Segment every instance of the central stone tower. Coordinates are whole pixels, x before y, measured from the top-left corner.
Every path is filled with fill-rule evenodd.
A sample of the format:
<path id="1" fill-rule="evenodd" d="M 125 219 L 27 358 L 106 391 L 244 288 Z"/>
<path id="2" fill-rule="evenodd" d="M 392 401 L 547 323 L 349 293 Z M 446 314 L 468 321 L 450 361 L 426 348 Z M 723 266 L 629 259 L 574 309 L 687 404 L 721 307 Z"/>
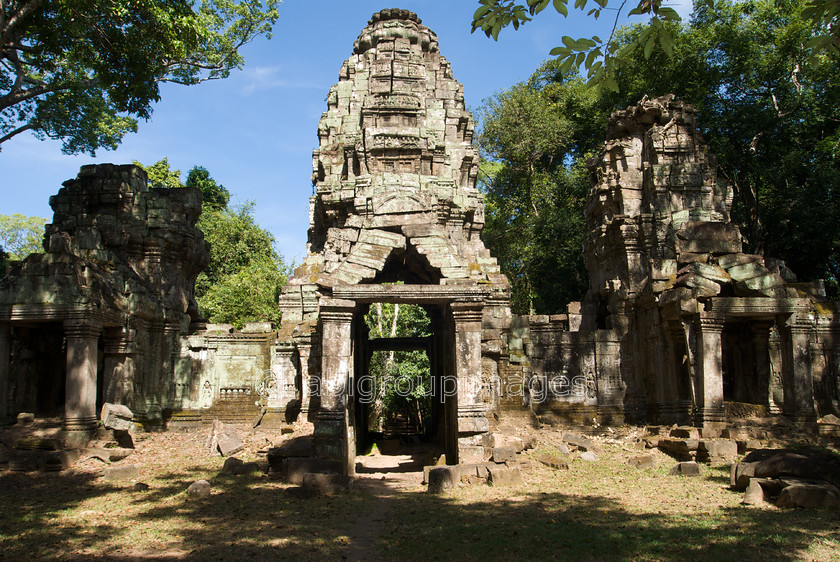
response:
<path id="1" fill-rule="evenodd" d="M 436 377 L 441 415 L 439 442 L 448 455 L 463 458 L 480 454 L 481 436 L 489 430 L 489 415 L 494 412 L 499 359 L 504 355 L 499 333 L 510 324 L 508 283 L 479 237 L 484 225 L 483 197 L 476 188 L 478 160 L 473 138 L 474 123 L 464 104 L 463 88 L 453 77 L 450 65 L 439 52 L 437 36 L 408 10 L 388 9 L 374 14 L 355 42 L 353 55 L 342 65 L 338 83 L 331 88 L 318 129 L 319 147 L 312 152 L 314 194 L 310 200 L 310 223 L 306 259 L 285 288 L 280 300 L 283 318 L 274 375 L 278 410 L 286 409 L 299 398 L 302 413 L 315 421 L 317 456 L 342 462 L 344 472 L 351 472 L 355 453 L 354 390 L 367 373 L 364 351 L 368 345 L 362 317 L 372 302 L 414 303 L 425 306 L 436 331 L 431 349 L 432 377 Z"/>

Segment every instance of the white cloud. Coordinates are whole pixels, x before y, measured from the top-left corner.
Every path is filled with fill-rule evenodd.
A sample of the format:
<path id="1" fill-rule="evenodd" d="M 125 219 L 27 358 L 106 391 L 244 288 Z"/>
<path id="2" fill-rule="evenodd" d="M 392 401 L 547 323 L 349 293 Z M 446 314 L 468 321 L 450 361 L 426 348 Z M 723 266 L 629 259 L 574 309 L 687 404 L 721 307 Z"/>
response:
<path id="1" fill-rule="evenodd" d="M 323 86 L 312 81 L 288 79 L 286 76 L 289 72 L 281 66 L 257 66 L 245 69 L 243 79 L 245 83 L 242 91 L 243 95 L 248 96 L 258 91 L 274 89 L 322 89 Z"/>

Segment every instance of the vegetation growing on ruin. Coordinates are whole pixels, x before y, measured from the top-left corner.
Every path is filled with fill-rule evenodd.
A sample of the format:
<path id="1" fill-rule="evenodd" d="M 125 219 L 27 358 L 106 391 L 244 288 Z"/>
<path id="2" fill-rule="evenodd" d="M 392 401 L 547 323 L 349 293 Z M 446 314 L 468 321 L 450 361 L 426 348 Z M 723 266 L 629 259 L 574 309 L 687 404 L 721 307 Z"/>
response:
<path id="1" fill-rule="evenodd" d="M 280 317 L 278 302 L 280 291 L 290 275 L 291 266 L 286 264 L 276 248 L 273 235 L 255 222 L 253 201 L 230 207 L 230 192 L 222 185 L 217 183 L 203 166 L 195 166 L 188 172 L 186 184 L 180 183 L 181 172 L 170 168 L 169 161 L 165 158 L 144 168 L 148 174 L 150 186 L 163 188 L 194 187 L 200 190 L 203 196 L 202 213 L 197 224 L 210 246 L 210 264 L 196 279 L 195 296 L 201 313 L 209 321 L 215 323 L 230 323 L 241 328 L 245 322 L 268 321 L 279 325 Z"/>
<path id="2" fill-rule="evenodd" d="M 585 88 L 582 79 L 556 59 L 543 64 L 529 80 L 489 99 L 479 113 L 482 121 L 481 146 L 492 165 L 484 164 L 487 211 L 486 241 L 512 283 L 514 312 L 560 313 L 565 302 L 583 297 L 586 276 L 580 256 L 583 239 L 583 198 L 589 186 L 584 162 L 603 146 L 603 125 L 612 111 L 635 104 L 639 99 L 673 93 L 698 108 L 697 122 L 719 163 L 719 175 L 735 189 L 734 219 L 742 230 L 745 251 L 782 259 L 804 281 L 825 278 L 829 296 L 840 296 L 840 223 L 834 219 L 840 212 L 840 81 L 836 72 L 838 57 L 834 52 L 822 52 L 823 64 L 809 64 L 810 44 L 824 29 L 802 14 L 802 2 L 720 1 L 711 6 L 699 4 L 689 24 L 673 24 L 673 53 L 631 51 L 615 76 L 618 92 Z M 623 45 L 634 45 L 645 28 L 638 26 L 622 30 L 616 38 Z"/>

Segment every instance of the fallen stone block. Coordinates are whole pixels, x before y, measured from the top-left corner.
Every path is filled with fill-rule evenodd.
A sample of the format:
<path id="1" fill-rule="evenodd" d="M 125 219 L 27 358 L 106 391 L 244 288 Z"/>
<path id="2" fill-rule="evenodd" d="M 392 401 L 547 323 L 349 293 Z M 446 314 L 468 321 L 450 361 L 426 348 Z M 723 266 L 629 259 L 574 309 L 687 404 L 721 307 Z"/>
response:
<path id="1" fill-rule="evenodd" d="M 762 483 L 765 479 L 755 478 L 750 478 L 742 503 L 746 505 L 762 505 L 766 503 L 768 499 L 763 488 Z"/>
<path id="2" fill-rule="evenodd" d="M 715 463 L 725 461 L 730 461 L 736 459 L 738 455 L 738 447 L 736 442 L 731 440 L 701 440 L 698 444 L 696 457 L 699 462 L 711 462 Z"/>
<path id="3" fill-rule="evenodd" d="M 700 434 L 698 428 L 692 427 L 684 426 L 671 429 L 669 433 L 669 437 L 676 439 L 692 439 L 697 440 L 700 438 Z"/>
<path id="4" fill-rule="evenodd" d="M 460 471 L 458 466 L 441 466 L 432 468 L 429 472 L 428 477 L 428 490 L 430 493 L 437 494 L 443 493 L 447 490 L 456 486 L 460 480 Z"/>
<path id="5" fill-rule="evenodd" d="M 17 425 L 25 426 L 34 423 L 35 416 L 34 413 L 22 412 L 17 415 L 16 420 Z"/>
<path id="6" fill-rule="evenodd" d="M 303 478 L 306 473 L 316 473 L 321 472 L 326 473 L 339 471 L 338 463 L 324 459 L 303 457 L 289 457 L 282 460 L 280 468 L 280 473 L 282 480 L 288 483 L 299 485 L 303 484 Z"/>
<path id="7" fill-rule="evenodd" d="M 512 462 L 516 460 L 516 450 L 512 447 L 494 447 L 492 450 L 492 455 L 491 460 L 495 463 L 500 463 Z"/>
<path id="8" fill-rule="evenodd" d="M 189 497 L 195 499 L 201 499 L 209 497 L 211 494 L 212 488 L 209 482 L 205 480 L 200 480 L 190 484 L 186 491 Z"/>
<path id="9" fill-rule="evenodd" d="M 115 430 L 128 431 L 133 424 L 133 412 L 127 406 L 118 404 L 104 403 L 100 413 L 100 418 L 105 428 Z"/>
<path id="10" fill-rule="evenodd" d="M 755 466 L 759 463 L 751 462 L 741 462 L 732 465 L 730 469 L 730 487 L 735 490 L 740 491 L 745 491 L 751 479 L 755 477 Z"/>
<path id="11" fill-rule="evenodd" d="M 521 473 L 519 468 L 511 467 L 493 466 L 489 468 L 489 483 L 495 487 L 502 486 L 507 486 L 518 485 L 522 483 Z"/>
<path id="12" fill-rule="evenodd" d="M 694 461 L 689 461 L 687 462 L 681 462 L 676 465 L 670 470 L 669 474 L 690 477 L 701 475 L 700 465 Z"/>
<path id="13" fill-rule="evenodd" d="M 542 464 L 551 468 L 561 470 L 568 470 L 569 466 L 567 460 L 562 457 L 563 456 L 547 453 L 541 453 L 534 458 Z"/>
<path id="14" fill-rule="evenodd" d="M 128 465 L 123 465 L 106 467 L 103 472 L 103 477 L 104 481 L 109 482 L 122 481 L 134 479 L 139 476 L 139 467 L 133 463 Z"/>
<path id="15" fill-rule="evenodd" d="M 786 487 L 781 490 L 776 505 L 779 507 L 798 507 L 810 509 L 824 509 L 835 510 L 840 508 L 840 489 L 827 483 L 798 483 Z"/>
<path id="16" fill-rule="evenodd" d="M 582 460 L 589 462 L 594 462 L 599 460 L 599 456 L 592 451 L 586 451 L 581 453 L 579 457 Z"/>
<path id="17" fill-rule="evenodd" d="M 660 439 L 659 444 L 658 443 L 659 449 L 681 460 L 687 460 L 692 459 L 699 445 L 699 439 L 668 439 Z"/>
<path id="18" fill-rule="evenodd" d="M 234 428 L 215 419 L 213 423 L 213 426 L 209 433 L 205 444 L 210 454 L 220 454 L 223 456 L 229 456 L 238 452 L 245 446 Z"/>
<path id="19" fill-rule="evenodd" d="M 573 432 L 568 432 L 563 437 L 563 442 L 576 447 L 582 451 L 591 451 L 598 455 L 603 455 L 604 451 L 602 447 L 590 439 Z"/>
<path id="20" fill-rule="evenodd" d="M 650 469 L 656 467 L 656 463 L 654 457 L 648 454 L 646 455 L 639 455 L 631 457 L 627 460 L 627 464 L 636 468 L 641 469 Z"/>

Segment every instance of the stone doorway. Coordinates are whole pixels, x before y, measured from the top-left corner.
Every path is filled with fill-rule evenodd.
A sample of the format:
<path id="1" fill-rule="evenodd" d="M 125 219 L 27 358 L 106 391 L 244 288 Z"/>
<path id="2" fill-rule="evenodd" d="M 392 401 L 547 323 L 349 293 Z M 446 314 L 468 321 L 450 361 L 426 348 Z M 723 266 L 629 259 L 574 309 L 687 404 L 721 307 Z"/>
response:
<path id="1" fill-rule="evenodd" d="M 451 343 L 445 341 L 443 334 L 452 333 L 441 324 L 445 318 L 445 305 L 419 305 L 392 303 L 386 308 L 379 304 L 361 306 L 357 319 L 357 346 L 359 359 L 354 389 L 353 405 L 357 455 L 363 455 L 371 451 L 375 443 L 382 454 L 412 454 L 416 451 L 442 453 L 446 451 L 448 429 L 446 412 L 454 402 L 455 380 L 446 379 L 447 368 L 444 362 L 451 357 Z M 416 317 L 419 328 L 414 335 L 381 337 L 381 331 L 369 325 L 376 312 L 383 309 L 402 310 Z M 412 333 L 412 330 L 395 330 L 390 333 Z"/>

